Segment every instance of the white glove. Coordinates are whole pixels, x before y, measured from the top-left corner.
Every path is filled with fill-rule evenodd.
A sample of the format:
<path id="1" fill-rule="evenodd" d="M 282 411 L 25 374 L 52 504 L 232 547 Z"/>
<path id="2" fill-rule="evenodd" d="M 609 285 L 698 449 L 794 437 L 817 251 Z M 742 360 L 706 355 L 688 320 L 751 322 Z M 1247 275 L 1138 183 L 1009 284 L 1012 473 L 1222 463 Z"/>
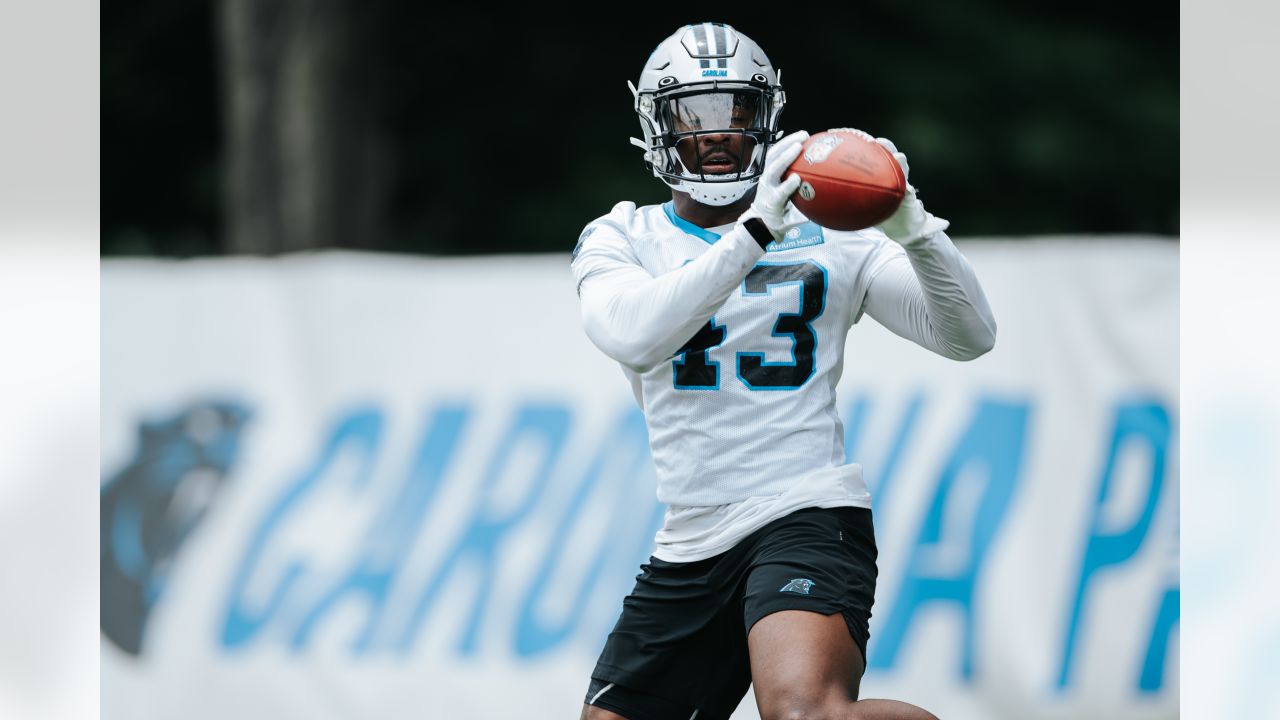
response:
<path id="1" fill-rule="evenodd" d="M 799 131 L 787 136 L 769 149 L 767 163 L 757 186 L 755 197 L 749 209 L 739 218 L 739 222 L 744 222 L 752 217 L 758 217 L 777 241 L 781 241 L 787 231 L 804 222 L 786 223 L 784 219 L 790 199 L 801 183 L 800 175 L 791 175 L 784 180 L 780 177 L 801 153 L 803 143 L 810 135 L 805 131 Z"/>
<path id="2" fill-rule="evenodd" d="M 897 211 L 877 227 L 889 237 L 900 244 L 906 245 L 938 232 L 945 230 L 949 227 L 949 221 L 935 216 L 926 211 L 918 197 L 916 189 L 908 181 L 905 195 Z M 906 179 L 909 169 L 906 155 L 898 151 L 892 142 L 884 138 L 873 139 L 888 150 L 898 162 Z"/>

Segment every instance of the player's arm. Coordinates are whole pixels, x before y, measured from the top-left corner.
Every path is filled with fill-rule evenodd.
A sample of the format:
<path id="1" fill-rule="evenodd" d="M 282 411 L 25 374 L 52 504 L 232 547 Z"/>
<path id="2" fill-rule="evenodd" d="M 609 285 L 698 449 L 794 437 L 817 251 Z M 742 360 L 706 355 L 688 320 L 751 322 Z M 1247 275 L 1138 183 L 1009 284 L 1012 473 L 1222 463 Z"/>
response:
<path id="1" fill-rule="evenodd" d="M 620 229 L 602 222 L 584 242 L 573 263 L 578 282 L 583 326 L 588 337 L 604 354 L 641 373 L 669 359 L 712 317 L 753 268 L 767 244 L 781 237 L 787 227 L 783 220 L 787 202 L 801 180 L 797 175 L 780 182 L 780 175 L 797 156 L 807 133 L 797 133 L 775 146 L 750 209 L 744 213 L 737 226 L 696 259 L 656 278 L 650 275 L 630 253 Z"/>
<path id="2" fill-rule="evenodd" d="M 682 267 L 654 278 L 644 268 L 612 253 L 585 250 L 579 257 L 585 273 L 579 286 L 583 327 L 590 340 L 606 355 L 638 372 L 643 372 L 668 359 L 712 317 L 755 264 L 764 251 L 746 229 L 740 225 L 720 239 L 707 252 Z M 593 236 L 617 231 L 607 228 L 595 232 Z"/>
<path id="3" fill-rule="evenodd" d="M 971 266 L 944 232 L 950 223 L 925 211 L 912 186 L 908 185 L 908 191 L 898 211 L 879 228 L 902 249 L 887 245 L 874 261 L 863 307 L 868 314 L 896 334 L 951 359 L 970 360 L 985 354 L 995 345 L 996 324 L 985 295 Z M 899 161 L 905 174 L 908 170 L 906 159 L 888 140 L 878 139 Z"/>

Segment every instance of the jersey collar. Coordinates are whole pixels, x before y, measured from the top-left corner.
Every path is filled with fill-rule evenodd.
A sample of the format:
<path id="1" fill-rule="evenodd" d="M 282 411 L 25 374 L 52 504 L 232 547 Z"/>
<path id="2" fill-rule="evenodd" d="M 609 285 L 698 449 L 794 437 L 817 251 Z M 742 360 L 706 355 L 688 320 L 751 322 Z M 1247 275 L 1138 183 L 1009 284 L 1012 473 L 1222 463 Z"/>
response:
<path id="1" fill-rule="evenodd" d="M 721 236 L 721 235 L 700 227 L 680 217 L 675 213 L 674 206 L 674 201 L 669 201 L 662 205 L 663 210 L 671 223 L 678 228 L 688 234 L 698 238 L 710 244 L 714 244 Z"/>

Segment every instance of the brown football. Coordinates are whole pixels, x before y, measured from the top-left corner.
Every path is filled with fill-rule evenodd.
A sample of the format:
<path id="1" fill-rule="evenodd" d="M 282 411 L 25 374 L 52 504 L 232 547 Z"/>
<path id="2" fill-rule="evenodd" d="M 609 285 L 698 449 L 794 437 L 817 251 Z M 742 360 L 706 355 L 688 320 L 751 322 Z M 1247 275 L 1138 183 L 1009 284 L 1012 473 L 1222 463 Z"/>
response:
<path id="1" fill-rule="evenodd" d="M 830 130 L 813 135 L 804 142 L 802 154 L 791 164 L 785 177 L 793 172 L 803 178 L 800 187 L 791 199 L 796 208 L 817 224 L 835 230 L 857 230 L 873 226 L 889 218 L 899 206 L 906 191 L 906 180 L 898 163 L 884 146 L 857 133 L 847 130 Z"/>

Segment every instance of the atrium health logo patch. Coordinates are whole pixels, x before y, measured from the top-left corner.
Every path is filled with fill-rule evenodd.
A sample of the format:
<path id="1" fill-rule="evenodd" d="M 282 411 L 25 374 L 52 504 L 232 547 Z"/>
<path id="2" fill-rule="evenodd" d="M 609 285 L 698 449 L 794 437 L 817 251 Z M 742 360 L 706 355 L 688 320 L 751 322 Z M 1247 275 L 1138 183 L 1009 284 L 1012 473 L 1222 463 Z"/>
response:
<path id="1" fill-rule="evenodd" d="M 197 402 L 168 419 L 140 423 L 136 455 L 100 491 L 100 597 L 101 601 L 100 626 L 104 636 L 127 654 L 140 656 L 148 617 L 161 596 L 179 549 L 219 496 L 239 451 L 241 432 L 250 415 L 245 406 L 228 402 Z"/>

